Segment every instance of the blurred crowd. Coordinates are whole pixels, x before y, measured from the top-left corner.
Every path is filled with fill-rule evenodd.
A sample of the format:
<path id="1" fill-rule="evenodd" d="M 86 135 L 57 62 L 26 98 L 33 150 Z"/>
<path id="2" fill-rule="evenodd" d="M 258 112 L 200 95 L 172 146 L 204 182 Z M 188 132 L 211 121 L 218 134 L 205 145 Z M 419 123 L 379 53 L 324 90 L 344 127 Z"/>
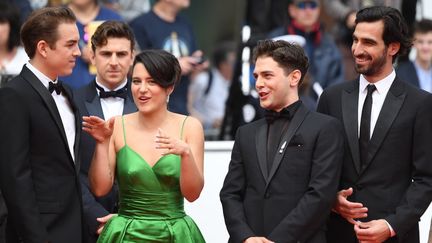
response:
<path id="1" fill-rule="evenodd" d="M 29 59 L 20 44 L 20 25 L 33 10 L 47 6 L 67 5 L 76 15 L 82 56 L 78 59 L 72 74 L 61 79 L 75 89 L 82 87 L 92 81 L 95 76 L 95 68 L 91 63 L 90 37 L 99 24 L 106 20 L 121 20 L 127 22 L 134 31 L 137 44 L 137 51 L 147 49 L 164 49 L 178 58 L 182 69 L 181 81 L 169 101 L 169 109 L 175 112 L 192 115 L 202 122 L 207 140 L 218 140 L 233 139 L 237 128 L 243 124 L 261 118 L 263 112 L 258 104 L 252 74 L 251 51 L 259 39 L 280 38 L 295 42 L 304 48 L 311 64 L 308 74 L 301 88 L 301 99 L 309 108 L 314 109 L 321 92 L 328 86 L 356 78 L 351 51 L 352 34 L 356 10 L 373 5 L 385 5 L 395 7 L 402 12 L 410 27 L 413 39 L 413 49 L 410 56 L 402 57 L 395 65 L 398 75 L 407 75 L 414 71 L 418 74 L 413 84 L 432 92 L 431 73 L 432 25 L 430 20 L 424 19 L 416 10 L 422 7 L 421 1 L 411 0 L 247 0 L 242 14 L 241 34 L 218 40 L 212 49 L 212 53 L 206 53 L 201 50 L 192 23 L 203 20 L 190 18 L 181 12 L 193 4 L 188 0 L 4 0 L 0 5 L 0 85 L 5 83 L 20 72 L 22 67 Z"/>

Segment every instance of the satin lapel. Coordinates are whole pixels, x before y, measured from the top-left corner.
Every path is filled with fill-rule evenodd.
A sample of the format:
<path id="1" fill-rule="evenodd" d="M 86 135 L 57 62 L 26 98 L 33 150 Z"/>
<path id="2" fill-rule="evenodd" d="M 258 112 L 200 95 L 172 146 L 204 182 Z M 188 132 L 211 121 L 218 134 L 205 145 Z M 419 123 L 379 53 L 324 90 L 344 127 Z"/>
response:
<path id="1" fill-rule="evenodd" d="M 284 135 L 283 133 L 279 146 L 278 144 L 278 149 L 273 161 L 272 167 L 269 174 L 266 187 L 267 188 L 272 178 L 276 172 L 279 166 L 290 141 L 302 123 L 309 112 L 309 110 L 302 104 L 298 109 L 295 114 L 293 118 L 290 122 L 287 130 Z"/>
<path id="2" fill-rule="evenodd" d="M 86 97 L 85 104 L 88 115 L 97 116 L 103 119 L 104 119 L 104 116 L 99 97 L 97 94 L 95 83 L 96 82 L 92 81 L 91 85 L 87 86 Z"/>
<path id="3" fill-rule="evenodd" d="M 267 148 L 267 124 L 266 122 L 262 122 L 257 129 L 255 143 L 256 147 L 256 151 L 260 169 L 261 169 L 262 174 L 266 181 L 267 183 L 268 175 L 267 162 L 266 164 L 267 158 L 266 154 Z"/>
<path id="4" fill-rule="evenodd" d="M 81 132 L 81 120 L 80 115 L 75 103 L 74 104 L 72 93 L 69 87 L 65 87 L 65 95 L 67 98 L 74 114 L 75 118 L 75 132 L 74 149 L 75 167 L 78 172 L 79 170 L 79 165 L 80 167 L 79 158 L 79 144 Z M 64 86 L 66 86 L 65 83 Z"/>
<path id="5" fill-rule="evenodd" d="M 128 91 L 127 89 L 128 94 L 127 97 L 124 102 L 123 114 L 127 114 L 132 113 L 137 111 L 136 105 L 135 104 L 133 100 L 133 98 L 131 92 L 130 81 L 128 84 Z"/>
<path id="6" fill-rule="evenodd" d="M 352 157 L 356 171 L 360 174 L 361 167 L 359 147 L 358 134 L 358 108 L 359 86 L 359 80 L 352 82 L 352 86 L 348 87 L 344 90 L 342 92 L 341 102 L 342 106 L 342 113 L 344 126 L 348 141 L 351 152 Z"/>
<path id="7" fill-rule="evenodd" d="M 366 161 L 365 170 L 369 165 L 382 143 L 399 112 L 405 99 L 406 95 L 404 91 L 403 83 L 397 79 L 395 79 L 386 97 L 377 120 L 371 139 L 368 146 L 368 157 Z"/>
<path id="8" fill-rule="evenodd" d="M 60 115 L 57 108 L 56 104 L 51 94 L 48 90 L 36 76 L 25 66 L 24 66 L 22 71 L 21 74 L 25 80 L 27 80 L 30 84 L 32 86 L 42 99 L 46 105 L 48 110 L 56 124 L 59 131 L 64 141 L 68 144 L 67 139 Z"/>

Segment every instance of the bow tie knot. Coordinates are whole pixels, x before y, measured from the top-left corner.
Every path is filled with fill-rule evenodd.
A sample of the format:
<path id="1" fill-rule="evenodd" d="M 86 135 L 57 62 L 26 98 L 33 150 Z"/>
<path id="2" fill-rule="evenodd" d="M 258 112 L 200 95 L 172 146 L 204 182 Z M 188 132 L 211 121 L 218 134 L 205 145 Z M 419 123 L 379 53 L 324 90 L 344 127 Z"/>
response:
<path id="1" fill-rule="evenodd" d="M 291 120 L 292 115 L 291 112 L 287 109 L 283 109 L 279 112 L 270 110 L 266 110 L 265 113 L 265 117 L 268 123 L 272 123 L 276 120 L 280 118 L 284 118 L 290 120 Z"/>
<path id="2" fill-rule="evenodd" d="M 63 90 L 64 92 L 64 88 L 61 82 L 59 81 L 55 82 L 57 83 L 51 82 L 49 82 L 49 86 L 48 89 L 51 94 L 54 90 L 58 96 L 59 95 L 60 95 Z"/>
<path id="3" fill-rule="evenodd" d="M 101 98 L 116 97 L 126 99 L 127 93 L 127 85 L 122 88 L 115 91 L 105 91 L 103 88 L 96 84 L 96 87 L 99 91 L 99 97 Z"/>

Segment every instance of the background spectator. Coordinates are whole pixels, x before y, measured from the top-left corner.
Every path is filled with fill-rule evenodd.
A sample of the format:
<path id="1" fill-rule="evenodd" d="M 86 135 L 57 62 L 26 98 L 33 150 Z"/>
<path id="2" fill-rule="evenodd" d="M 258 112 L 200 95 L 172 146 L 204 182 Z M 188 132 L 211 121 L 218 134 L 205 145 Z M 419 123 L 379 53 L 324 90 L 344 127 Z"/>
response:
<path id="1" fill-rule="evenodd" d="M 0 87 L 2 85 L 13 77 L 20 73 L 23 66 L 29 59 L 27 55 L 24 50 L 24 48 L 20 46 L 20 29 L 21 25 L 19 12 L 13 5 L 1 2 L 0 3 L 0 73 Z"/>
<path id="2" fill-rule="evenodd" d="M 157 0 L 151 11 L 136 18 L 130 24 L 133 30 L 138 44 L 141 50 L 148 49 L 162 49 L 167 51 L 174 55 L 179 60 L 182 71 L 182 77 L 170 97 L 169 103 L 168 107 L 170 111 L 188 115 L 187 106 L 187 95 L 190 79 L 189 75 L 200 72 L 208 66 L 208 62 L 202 62 L 202 52 L 197 50 L 195 37 L 190 23 L 183 17 L 178 12 L 189 7 L 189 0 Z"/>
<path id="3" fill-rule="evenodd" d="M 68 84 L 73 88 L 78 88 L 87 84 L 94 79 L 96 72 L 94 66 L 90 65 L 90 46 L 89 42 L 92 34 L 100 23 L 105 20 L 122 20 L 121 16 L 114 11 L 100 5 L 97 0 L 71 0 L 67 6 L 73 11 L 77 19 L 77 24 L 80 36 L 80 41 L 79 45 L 81 50 L 82 56 L 77 58 L 75 67 L 71 75 L 59 78 Z"/>
<path id="4" fill-rule="evenodd" d="M 212 59 L 212 68 L 206 72 L 203 72 L 197 75 L 192 81 L 189 89 L 188 106 L 190 114 L 200 120 L 204 127 L 204 131 L 207 139 L 214 139 L 217 133 L 219 135 L 219 129 L 222 123 L 225 110 L 225 106 L 228 93 L 232 78 L 236 55 L 234 43 L 228 42 L 219 44 L 214 51 Z"/>
<path id="5" fill-rule="evenodd" d="M 413 47 L 415 51 L 416 56 L 414 61 L 407 60 L 403 62 L 399 63 L 396 70 L 397 74 L 401 80 L 408 82 L 420 88 L 429 92 L 432 92 L 432 20 L 428 19 L 424 19 L 417 22 L 414 27 L 414 34 Z"/>
<path id="6" fill-rule="evenodd" d="M 149 0 L 102 0 L 102 3 L 104 3 L 106 7 L 107 7 L 117 12 L 122 16 L 124 20 L 129 22 L 130 21 L 139 15 L 147 12 L 151 9 L 150 2 Z"/>
<path id="7" fill-rule="evenodd" d="M 339 50 L 331 36 L 325 32 L 319 20 L 321 8 L 321 4 L 319 0 L 293 0 L 288 7 L 288 11 L 290 18 L 290 23 L 285 26 L 277 28 L 270 33 L 270 37 L 274 37 L 288 34 L 293 35 L 298 35 L 303 36 L 306 40 L 304 48 L 309 59 L 310 65 L 309 71 L 312 89 L 310 95 L 317 100 L 323 89 L 333 84 L 342 82 L 344 79 L 342 60 Z"/>

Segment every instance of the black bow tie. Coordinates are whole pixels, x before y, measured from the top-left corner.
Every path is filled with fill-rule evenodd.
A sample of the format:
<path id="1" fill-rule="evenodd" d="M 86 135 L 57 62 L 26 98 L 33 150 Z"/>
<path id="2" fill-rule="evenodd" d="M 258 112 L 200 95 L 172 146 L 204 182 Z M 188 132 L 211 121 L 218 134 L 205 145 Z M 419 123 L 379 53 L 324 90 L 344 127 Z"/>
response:
<path id="1" fill-rule="evenodd" d="M 302 103 L 301 100 L 299 100 L 284 108 L 279 112 L 271 110 L 265 110 L 265 114 L 264 115 L 268 123 L 271 124 L 276 120 L 282 118 L 289 120 L 291 120 L 299 107 L 300 107 L 301 103 Z"/>
<path id="2" fill-rule="evenodd" d="M 99 94 L 100 98 L 117 97 L 121 98 L 126 99 L 127 93 L 127 85 L 126 85 L 122 88 L 118 90 L 114 91 L 106 91 L 101 87 L 98 84 L 94 83 L 96 84 L 96 88 L 99 90 Z"/>
<path id="3" fill-rule="evenodd" d="M 292 115 L 290 111 L 287 109 L 285 108 L 280 111 L 280 112 L 269 110 L 265 110 L 265 117 L 268 123 L 272 123 L 276 120 L 280 118 L 284 118 L 290 120 L 291 120 Z"/>
<path id="4" fill-rule="evenodd" d="M 59 81 L 55 82 L 57 83 L 51 82 L 49 82 L 49 86 L 48 89 L 51 94 L 54 90 L 55 91 L 57 95 L 61 95 L 59 94 L 64 91 L 64 88 L 61 82 Z"/>

